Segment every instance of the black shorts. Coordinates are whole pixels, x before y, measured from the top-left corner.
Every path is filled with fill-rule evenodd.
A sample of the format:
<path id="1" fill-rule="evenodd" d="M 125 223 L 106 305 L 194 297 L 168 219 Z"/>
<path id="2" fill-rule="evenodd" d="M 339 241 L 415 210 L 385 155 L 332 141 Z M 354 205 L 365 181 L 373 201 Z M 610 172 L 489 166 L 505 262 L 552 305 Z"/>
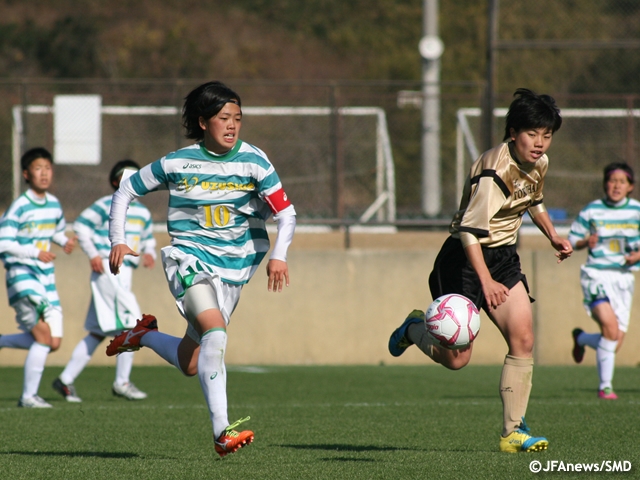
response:
<path id="1" fill-rule="evenodd" d="M 433 300 L 443 295 L 451 293 L 461 294 L 472 300 L 476 307 L 487 310 L 481 284 L 477 275 L 466 255 L 459 239 L 449 237 L 444 243 L 434 263 L 434 267 L 429 277 L 429 286 Z M 510 290 L 521 280 L 529 294 L 529 289 L 526 277 L 521 271 L 520 261 L 515 245 L 490 248 L 482 246 L 483 257 L 493 279 L 504 285 Z M 532 302 L 535 300 L 530 297 Z"/>

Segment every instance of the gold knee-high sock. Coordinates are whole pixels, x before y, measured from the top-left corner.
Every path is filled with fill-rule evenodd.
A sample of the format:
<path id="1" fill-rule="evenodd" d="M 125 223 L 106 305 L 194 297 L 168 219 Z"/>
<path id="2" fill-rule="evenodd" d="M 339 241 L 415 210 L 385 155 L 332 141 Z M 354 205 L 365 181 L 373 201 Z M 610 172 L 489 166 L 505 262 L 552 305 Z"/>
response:
<path id="1" fill-rule="evenodd" d="M 533 362 L 533 358 L 520 358 L 508 355 L 505 358 L 500 383 L 500 393 L 503 405 L 503 429 L 502 436 L 508 436 L 521 422 L 521 417 L 525 416 L 532 385 Z"/>

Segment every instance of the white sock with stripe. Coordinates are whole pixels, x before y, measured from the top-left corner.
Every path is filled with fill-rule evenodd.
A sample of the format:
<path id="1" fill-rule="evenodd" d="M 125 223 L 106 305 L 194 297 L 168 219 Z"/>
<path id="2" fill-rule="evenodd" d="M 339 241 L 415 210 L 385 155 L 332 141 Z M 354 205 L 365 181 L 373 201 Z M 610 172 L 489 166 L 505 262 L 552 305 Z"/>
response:
<path id="1" fill-rule="evenodd" d="M 31 398 L 37 395 L 47 357 L 50 350 L 50 346 L 34 342 L 30 348 L 25 361 L 24 370 L 24 384 L 22 398 Z"/>
<path id="2" fill-rule="evenodd" d="M 59 377 L 62 382 L 66 385 L 71 385 L 83 370 L 90 360 L 92 355 L 101 341 L 94 336 L 89 334 L 78 343 L 74 349 L 71 358 L 62 372 Z"/>
<path id="3" fill-rule="evenodd" d="M 129 383 L 133 362 L 135 352 L 123 352 L 116 357 L 116 372 L 115 383 L 121 386 Z"/>
<path id="4" fill-rule="evenodd" d="M 616 349 L 618 342 L 617 340 L 610 340 L 603 337 L 600 340 L 596 353 L 597 364 L 600 381 L 599 391 L 607 387 L 612 388 L 612 381 L 614 374 Z"/>
<path id="5" fill-rule="evenodd" d="M 227 335 L 225 329 L 211 329 L 203 334 L 198 359 L 198 375 L 205 399 L 208 406 L 215 439 L 217 439 L 229 424 L 227 413 L 226 376 L 226 370 L 224 361 L 227 339 Z"/>

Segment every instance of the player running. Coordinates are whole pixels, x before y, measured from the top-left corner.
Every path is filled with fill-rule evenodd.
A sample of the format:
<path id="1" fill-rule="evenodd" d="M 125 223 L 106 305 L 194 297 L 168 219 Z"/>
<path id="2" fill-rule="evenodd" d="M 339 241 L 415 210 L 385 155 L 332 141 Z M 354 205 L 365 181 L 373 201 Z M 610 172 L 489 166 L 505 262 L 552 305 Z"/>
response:
<path id="1" fill-rule="evenodd" d="M 52 241 L 62 247 L 66 254 L 70 254 L 75 246 L 76 237 L 68 238 L 65 234 L 66 222 L 58 199 L 48 191 L 53 181 L 53 158 L 49 151 L 39 146 L 26 151 L 21 158 L 22 175 L 30 187 L 12 203 L 0 219 L 0 257 L 6 269 L 7 299 L 16 312 L 16 320 L 22 333 L 0 336 L 0 348 L 11 348 L 28 350 L 24 366 L 24 379 L 23 392 L 17 406 L 27 408 L 52 408 L 50 404 L 38 395 L 38 391 L 48 354 L 60 347 L 63 334 L 63 318 L 61 305 L 55 282 L 54 262 L 56 255 L 50 251 Z"/>
<path id="2" fill-rule="evenodd" d="M 528 285 L 516 249 L 517 234 L 522 222 L 522 215 L 527 211 L 536 225 L 549 240 L 560 262 L 572 254 L 570 242 L 558 235 L 543 204 L 543 185 L 549 162 L 546 154 L 555 132 L 560 128 L 562 120 L 554 99 L 546 95 L 539 95 L 527 89 L 518 89 L 507 113 L 504 143 L 482 154 L 472 165 L 466 180 L 459 211 L 455 214 L 450 228 L 451 236 L 446 240 L 437 257 L 428 282 L 433 300 L 448 293 L 459 293 L 471 299 L 478 308 L 483 308 L 500 331 L 508 346 L 500 381 L 500 393 L 503 404 L 503 429 L 498 448 L 505 452 L 538 451 L 548 449 L 547 438 L 532 436 L 524 420 L 532 385 L 534 336 L 532 311 Z M 464 367 L 471 358 L 473 342 L 466 349 L 452 350 L 436 345 L 425 329 L 425 313 L 415 309 L 390 337 L 389 350 L 393 356 L 399 356 L 411 345 L 415 344 L 434 361 L 454 370 Z"/>
<path id="3" fill-rule="evenodd" d="M 133 199 L 160 188 L 167 188 L 170 193 L 167 226 L 172 245 L 162 249 L 161 256 L 169 286 L 181 314 L 187 321 L 186 333 L 182 339 L 158 332 L 156 318 L 145 314 L 135 328 L 115 338 L 107 348 L 107 356 L 147 346 L 188 376 L 198 375 L 210 413 L 216 452 L 224 456 L 251 442 L 254 437 L 253 432 L 235 430 L 247 417 L 230 425 L 227 416 L 226 373 L 224 360 L 227 341 L 226 327 L 239 300 L 242 288 L 252 277 L 270 246 L 264 222 L 273 214 L 278 224 L 278 234 L 267 266 L 268 290 L 278 292 L 289 283 L 287 252 L 295 230 L 295 210 L 284 191 L 278 175 L 265 153 L 239 139 L 242 122 L 241 100 L 238 94 L 219 82 L 207 82 L 186 95 L 183 110 L 183 122 L 187 138 L 198 140 L 198 143 L 169 154 L 122 181 L 119 189 L 114 195 L 111 212 L 110 234 L 111 242 L 110 269 L 116 275 L 126 255 L 136 255 L 125 243 L 124 224 L 128 205 Z"/>
<path id="4" fill-rule="evenodd" d="M 139 202 L 134 201 L 127 212 L 126 231 L 127 244 L 134 250 L 142 254 L 140 258 L 133 256 L 127 258 L 121 267 L 119 276 L 114 276 L 109 273 L 108 260 L 110 245 L 108 234 L 109 213 L 113 195 L 107 195 L 97 200 L 82 212 L 73 225 L 80 247 L 89 258 L 91 269 L 90 283 L 92 295 L 84 326 L 88 333 L 76 346 L 69 361 L 60 375 L 51 386 L 69 402 L 81 403 L 74 384 L 75 380 L 85 368 L 99 344 L 108 336 L 115 336 L 124 330 L 134 327 L 141 314 L 137 299 L 131 290 L 133 271 L 141 263 L 147 268 L 151 268 L 155 265 L 156 254 L 155 249 L 156 243 L 152 233 L 152 221 L 150 211 Z M 132 400 L 141 400 L 147 398 L 147 394 L 136 387 L 130 380 L 134 356 L 134 352 L 124 352 L 116 358 L 115 378 L 112 388 L 113 395 Z M 116 190 L 125 171 L 138 171 L 141 167 L 134 161 L 127 158 L 116 163 L 112 168 L 109 175 L 109 184 Z"/>
<path id="5" fill-rule="evenodd" d="M 576 250 L 588 248 L 587 262 L 581 267 L 580 278 L 586 311 L 599 325 L 601 333 L 587 333 L 577 327 L 572 333 L 574 344 L 572 355 L 577 364 L 583 360 L 586 345 L 596 350 L 597 367 L 600 381 L 598 395 L 601 399 L 614 400 L 618 398 L 612 387 L 616 353 L 620 348 L 628 328 L 634 289 L 634 271 L 639 270 L 640 252 L 640 202 L 629 197 L 634 188 L 634 172 L 627 163 L 611 163 L 604 168 L 604 198 L 589 203 L 579 214 L 570 229 L 569 239 Z"/>

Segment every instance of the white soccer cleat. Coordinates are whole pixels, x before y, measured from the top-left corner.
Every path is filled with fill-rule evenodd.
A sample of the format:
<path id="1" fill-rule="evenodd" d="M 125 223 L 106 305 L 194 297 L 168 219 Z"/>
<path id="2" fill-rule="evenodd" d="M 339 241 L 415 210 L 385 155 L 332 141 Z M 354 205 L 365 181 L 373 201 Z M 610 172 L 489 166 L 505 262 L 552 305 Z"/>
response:
<path id="1" fill-rule="evenodd" d="M 112 391 L 114 395 L 125 398 L 129 400 L 141 400 L 147 398 L 147 394 L 136 387 L 133 383 L 130 382 L 123 385 L 118 385 L 114 383 L 113 386 Z"/>
<path id="2" fill-rule="evenodd" d="M 18 407 L 29 408 L 52 408 L 52 405 L 47 402 L 43 399 L 37 395 L 27 398 L 21 397 L 18 403 Z"/>
<path id="3" fill-rule="evenodd" d="M 60 378 L 56 378 L 52 384 L 52 388 L 63 396 L 67 402 L 74 403 L 81 403 L 82 399 L 78 396 L 76 391 L 74 385 L 67 385 L 62 382 Z"/>

